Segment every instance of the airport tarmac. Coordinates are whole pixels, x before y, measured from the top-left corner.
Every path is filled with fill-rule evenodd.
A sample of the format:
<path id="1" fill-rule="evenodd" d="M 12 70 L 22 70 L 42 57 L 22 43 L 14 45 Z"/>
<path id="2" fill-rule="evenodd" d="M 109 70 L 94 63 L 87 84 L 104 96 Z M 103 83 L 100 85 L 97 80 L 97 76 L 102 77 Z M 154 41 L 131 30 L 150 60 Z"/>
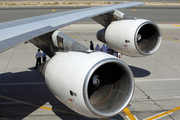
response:
<path id="1" fill-rule="evenodd" d="M 124 9 L 120 9 L 120 11 L 128 15 L 138 18 L 150 20 L 156 23 L 161 24 L 180 24 L 180 7 L 174 6 L 139 6 L 141 7 L 136 7 Z M 71 10 L 86 8 L 85 6 L 80 6 L 76 7 L 70 6 L 64 6 L 60 7 L 56 6 L 49 6 L 45 7 L 10 7 L 8 8 L 4 7 L 0 7 L 0 16 L 3 16 L 1 17 L 0 18 L 0 23 L 9 21 L 14 20 L 30 17 L 53 13 L 66 11 Z M 91 19 L 88 19 L 78 22 L 78 24 L 86 24 L 93 23 L 95 24 L 96 22 Z"/>
<path id="2" fill-rule="evenodd" d="M 122 60 L 129 65 L 134 75 L 135 79 L 135 90 L 134 95 L 128 107 L 118 115 L 111 118 L 104 119 L 106 120 L 125 120 L 129 118 L 131 120 L 139 119 L 140 120 L 150 120 L 154 119 L 163 120 L 179 120 L 180 116 L 180 69 L 180 55 L 180 24 L 172 24 L 158 24 L 162 32 L 163 39 L 159 50 L 154 54 L 150 56 L 146 57 L 133 58 L 123 55 Z M 18 120 L 22 119 L 27 120 L 51 119 L 56 120 L 92 120 L 92 118 L 85 117 L 77 114 L 69 109 L 54 97 L 47 88 L 45 82 L 39 74 L 38 70 L 34 70 L 35 64 L 35 53 L 37 52 L 37 48 L 33 44 L 29 43 L 25 44 L 23 43 L 4 52 L 0 53 L 0 120 Z M 102 26 L 93 23 L 89 24 L 85 23 L 81 24 L 74 24 L 60 29 L 60 31 L 64 33 L 82 44 L 89 47 L 89 41 L 93 41 L 94 45 L 98 44 L 102 46 L 101 42 L 97 41 L 96 37 L 96 32 L 102 28 Z"/>

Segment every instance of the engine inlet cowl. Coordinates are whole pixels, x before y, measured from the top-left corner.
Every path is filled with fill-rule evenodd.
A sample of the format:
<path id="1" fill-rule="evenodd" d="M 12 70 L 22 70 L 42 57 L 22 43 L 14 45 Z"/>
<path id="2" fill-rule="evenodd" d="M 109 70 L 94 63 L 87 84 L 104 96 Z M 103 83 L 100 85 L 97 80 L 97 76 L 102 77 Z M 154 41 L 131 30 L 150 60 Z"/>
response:
<path id="1" fill-rule="evenodd" d="M 40 70 L 41 74 L 45 79 L 48 88 L 55 96 L 58 99 L 68 107 L 74 111 L 78 113 L 89 117 L 102 118 L 110 117 L 116 115 L 126 107 L 130 101 L 132 97 L 134 89 L 134 80 L 133 75 L 129 67 L 122 61 L 116 57 L 105 53 L 99 52 L 86 53 L 78 52 L 65 52 L 63 53 L 57 53 L 54 57 L 44 64 L 42 66 Z"/>
<path id="2" fill-rule="evenodd" d="M 130 56 L 136 57 L 141 56 L 145 56 L 150 55 L 156 52 L 160 46 L 161 42 L 162 39 L 160 30 L 158 26 L 154 23 L 150 21 L 141 19 L 136 19 L 138 20 L 124 20 L 112 22 L 108 27 L 101 30 L 97 32 L 97 39 L 107 44 L 108 44 L 109 47 L 123 54 Z"/>

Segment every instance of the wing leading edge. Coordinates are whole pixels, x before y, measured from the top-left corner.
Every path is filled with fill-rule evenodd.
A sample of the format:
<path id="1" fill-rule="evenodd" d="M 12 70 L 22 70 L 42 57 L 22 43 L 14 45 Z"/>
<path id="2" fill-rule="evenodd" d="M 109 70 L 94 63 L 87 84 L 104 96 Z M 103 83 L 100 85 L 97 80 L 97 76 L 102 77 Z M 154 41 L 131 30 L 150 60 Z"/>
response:
<path id="1" fill-rule="evenodd" d="M 62 27 L 66 26 L 84 19 L 94 17 L 102 14 L 111 12 L 115 9 L 121 9 L 135 6 L 142 5 L 143 5 L 143 3 L 137 2 L 133 2 L 129 3 L 125 3 L 113 5 L 97 7 L 93 7 L 84 9 L 70 11 L 57 13 L 46 15 L 29 18 L 18 20 L 2 23 L 0 25 L 0 52 L 10 48 L 23 42 L 34 38 L 42 35 L 56 30 Z"/>

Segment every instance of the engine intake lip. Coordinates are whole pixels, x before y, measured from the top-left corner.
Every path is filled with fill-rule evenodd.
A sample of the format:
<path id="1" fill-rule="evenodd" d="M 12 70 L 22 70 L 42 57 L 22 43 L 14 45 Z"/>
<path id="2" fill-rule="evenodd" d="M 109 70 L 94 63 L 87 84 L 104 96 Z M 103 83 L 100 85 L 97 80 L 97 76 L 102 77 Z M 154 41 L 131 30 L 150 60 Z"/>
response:
<path id="1" fill-rule="evenodd" d="M 108 117 L 113 116 L 119 113 L 120 112 L 127 106 L 131 99 L 133 95 L 134 89 L 134 77 L 129 67 L 122 61 L 118 59 L 114 58 L 109 58 L 100 61 L 93 66 L 89 71 L 85 78 L 85 80 L 83 86 L 83 96 L 85 103 L 87 107 L 95 116 L 102 117 Z M 119 70 L 123 71 L 123 76 L 116 81 L 113 87 L 113 89 L 105 99 L 100 103 L 96 105 L 92 105 L 90 101 L 90 99 L 88 95 L 88 89 L 90 82 L 91 79 L 93 75 L 97 70 L 103 66 L 105 66 L 108 64 L 115 64 Z M 120 101 L 122 102 L 119 102 Z M 109 104 L 106 104 L 107 103 Z"/>
<path id="2" fill-rule="evenodd" d="M 150 55 L 156 52 L 160 46 L 161 42 L 162 39 L 160 30 L 158 26 L 154 23 L 150 21 L 146 21 L 148 22 L 145 22 L 140 25 L 139 26 L 135 33 L 134 40 L 136 48 L 139 53 L 143 55 Z M 142 40 L 138 41 L 138 35 L 140 34 L 142 38 L 140 39 Z"/>

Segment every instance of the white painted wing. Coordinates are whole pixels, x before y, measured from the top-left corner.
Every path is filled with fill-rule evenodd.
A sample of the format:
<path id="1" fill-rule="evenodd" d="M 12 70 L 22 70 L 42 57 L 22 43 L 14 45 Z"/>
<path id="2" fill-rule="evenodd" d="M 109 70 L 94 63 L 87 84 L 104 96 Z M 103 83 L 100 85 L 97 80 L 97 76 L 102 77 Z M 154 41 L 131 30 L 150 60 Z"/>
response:
<path id="1" fill-rule="evenodd" d="M 29 18 L 2 23 L 0 25 L 0 52 L 1 52 L 9 48 L 19 44 L 23 42 L 34 38 L 38 36 L 40 36 L 46 33 L 54 31 L 60 28 L 76 22 L 84 19 L 94 17 L 102 14 L 111 12 L 115 9 L 121 9 L 135 6 L 142 5 L 143 5 L 143 3 L 137 2 L 132 2 L 128 3 L 125 3 L 113 5 L 103 6 L 98 7 L 94 7 L 83 9 L 70 11 L 57 13 L 46 15 Z"/>

